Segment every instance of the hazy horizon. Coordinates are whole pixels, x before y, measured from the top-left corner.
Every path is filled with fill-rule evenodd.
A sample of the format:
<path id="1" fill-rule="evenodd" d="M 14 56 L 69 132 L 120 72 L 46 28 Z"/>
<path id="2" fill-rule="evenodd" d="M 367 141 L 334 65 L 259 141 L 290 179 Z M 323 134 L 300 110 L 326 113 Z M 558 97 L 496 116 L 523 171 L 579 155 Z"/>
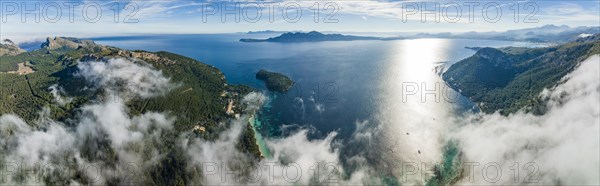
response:
<path id="1" fill-rule="evenodd" d="M 4 38 L 18 38 L 17 41 L 26 41 L 43 36 L 60 36 L 87 37 L 156 34 L 195 34 L 230 33 L 265 30 L 288 31 L 316 31 L 347 33 L 357 32 L 362 33 L 431 33 L 450 32 L 454 33 L 474 31 L 483 32 L 500 32 L 517 29 L 540 27 L 546 25 L 567 25 L 571 27 L 588 26 L 599 26 L 600 20 L 598 16 L 600 4 L 594 1 L 572 1 L 566 2 L 544 1 L 527 1 L 523 2 L 501 1 L 472 2 L 466 1 L 415 2 L 409 1 L 281 1 L 258 2 L 248 1 L 230 1 L 226 2 L 194 0 L 144 1 L 94 1 L 72 0 L 55 2 L 32 0 L 11 0 L 3 2 L 0 11 L 2 27 L 0 29 Z"/>

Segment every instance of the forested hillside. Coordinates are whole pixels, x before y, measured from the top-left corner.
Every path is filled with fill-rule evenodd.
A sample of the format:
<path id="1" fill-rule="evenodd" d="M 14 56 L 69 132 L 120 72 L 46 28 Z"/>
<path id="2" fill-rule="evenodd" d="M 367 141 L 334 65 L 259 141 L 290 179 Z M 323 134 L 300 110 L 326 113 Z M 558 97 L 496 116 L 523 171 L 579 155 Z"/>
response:
<path id="1" fill-rule="evenodd" d="M 557 85 L 564 76 L 576 68 L 580 62 L 594 54 L 600 54 L 600 36 L 597 34 L 569 43 L 552 47 L 536 48 L 508 47 L 504 48 L 483 48 L 478 50 L 476 54 L 452 65 L 442 76 L 449 86 L 478 103 L 481 110 L 487 113 L 498 111 L 502 114 L 509 114 L 525 108 L 525 111 L 540 114 L 545 112 L 544 100 L 539 96 L 543 89 Z"/>
<path id="2" fill-rule="evenodd" d="M 96 44 L 92 41 L 58 37 L 48 39 L 38 50 L 10 55 L 0 56 L 0 115 L 13 114 L 22 118 L 30 125 L 35 125 L 40 118 L 40 113 L 49 113 L 50 119 L 58 121 L 73 128 L 78 124 L 72 121 L 86 110 L 81 107 L 98 102 L 125 102 L 129 116 L 135 116 L 144 113 L 172 113 L 175 117 L 173 126 L 174 130 L 168 130 L 160 134 L 158 141 L 145 141 L 142 149 L 157 149 L 157 154 L 166 154 L 158 163 L 142 171 L 142 183 L 157 185 L 183 185 L 199 175 L 190 175 L 183 152 L 176 145 L 182 134 L 190 134 L 186 138 L 199 138 L 210 141 L 219 138 L 219 133 L 228 128 L 227 121 L 234 119 L 244 112 L 243 96 L 254 90 L 244 85 L 228 85 L 222 72 L 214 67 L 183 56 L 167 52 L 130 51 Z M 141 66 L 149 66 L 168 78 L 173 87 L 167 92 L 158 96 L 120 95 L 127 93 L 118 89 L 112 92 L 102 91 L 81 76 L 78 64 L 87 61 L 106 61 L 118 58 L 123 58 Z M 118 158 L 107 143 L 98 142 L 81 152 L 82 158 L 90 161 L 117 162 Z M 246 126 L 244 135 L 239 140 L 241 151 L 247 153 L 249 157 L 260 158 L 260 154 L 251 128 Z M 62 185 L 69 184 L 68 180 L 73 178 L 65 178 L 65 180 L 45 180 L 49 183 Z M 232 113 L 226 113 L 226 106 L 231 101 L 235 106 Z M 124 89 L 145 89 L 145 87 L 132 84 Z M 24 73 L 17 73 L 20 67 L 32 69 Z M 78 182 L 86 184 L 86 179 L 79 174 Z M 148 152 L 147 161 L 154 160 L 152 152 Z M 115 179 L 107 182 L 114 184 L 120 181 Z M 46 126 L 30 126 L 34 128 L 42 128 Z M 64 97 L 57 97 L 57 91 Z M 110 82 L 117 84 L 121 82 Z"/>

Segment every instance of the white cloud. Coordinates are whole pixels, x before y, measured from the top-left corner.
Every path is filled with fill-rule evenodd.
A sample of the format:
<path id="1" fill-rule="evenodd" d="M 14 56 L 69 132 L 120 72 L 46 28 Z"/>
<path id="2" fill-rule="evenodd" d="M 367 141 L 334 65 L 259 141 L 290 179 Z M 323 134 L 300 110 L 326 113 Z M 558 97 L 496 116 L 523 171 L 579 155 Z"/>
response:
<path id="1" fill-rule="evenodd" d="M 318 112 L 319 113 L 323 113 L 325 110 L 324 104 L 322 103 L 317 102 L 314 97 L 315 93 L 316 92 L 312 92 L 313 95 L 309 96 L 308 100 L 311 101 L 311 102 L 314 106 L 314 110 Z"/>
<path id="2" fill-rule="evenodd" d="M 584 11 L 585 9 L 581 6 L 577 4 L 571 3 L 560 3 L 560 4 L 547 7 L 543 10 L 545 13 L 553 15 L 569 15 L 576 14 L 576 13 Z"/>
<path id="3" fill-rule="evenodd" d="M 523 180 L 532 169 L 522 169 L 528 163 L 533 162 L 537 167 L 533 178 L 540 181 L 534 184 L 553 185 L 557 184 L 576 185 L 599 185 L 600 181 L 597 175 L 600 171 L 600 133 L 600 104 L 600 84 L 599 80 L 600 58 L 597 54 L 586 60 L 574 71 L 565 77 L 566 82 L 550 90 L 545 91 L 542 95 L 550 98 L 549 104 L 549 110 L 545 115 L 537 116 L 520 112 L 507 117 L 497 114 L 473 116 L 463 121 L 468 124 L 459 129 L 453 137 L 459 141 L 464 157 L 464 162 L 477 162 L 481 164 L 476 170 L 475 175 L 482 175 L 482 166 L 488 163 L 497 162 L 502 169 L 502 176 L 498 182 L 494 183 L 487 182 L 480 176 L 475 176 L 475 182 L 472 183 L 465 179 L 459 184 L 524 184 Z M 514 183 L 515 175 L 510 168 L 515 162 L 519 163 L 521 172 L 518 182 Z M 495 174 L 492 170 L 489 177 L 494 178 Z"/>
<path id="4" fill-rule="evenodd" d="M 138 19 L 158 18 L 165 17 L 172 13 L 178 9 L 191 6 L 198 6 L 203 3 L 197 3 L 190 1 L 173 0 L 169 1 L 151 1 L 136 0 L 128 2 L 129 7 L 126 11 L 122 11 L 120 17 L 133 16 L 133 18 Z M 133 8 L 137 8 L 138 11 L 134 14 Z"/>
<path id="5" fill-rule="evenodd" d="M 53 85 L 49 87 L 50 92 L 53 96 L 54 97 L 54 101 L 60 105 L 63 106 L 68 103 L 72 101 L 72 98 L 68 97 L 64 98 L 66 97 L 61 96 L 61 94 L 64 94 L 64 90 L 59 86 L 56 84 Z"/>
<path id="6" fill-rule="evenodd" d="M 324 105 L 320 103 L 315 103 L 315 110 L 320 113 L 323 113 L 325 110 Z"/>
<path id="7" fill-rule="evenodd" d="M 235 148 L 243 128 L 247 125 L 247 118 L 245 117 L 231 123 L 231 129 L 221 133 L 219 140 L 212 142 L 204 141 L 197 139 L 183 141 L 184 147 L 188 152 L 193 165 L 197 169 L 206 168 L 206 178 L 203 183 L 211 185 L 249 184 L 254 185 L 305 185 L 313 183 L 324 183 L 344 185 L 351 184 L 361 184 L 369 179 L 367 173 L 362 169 L 354 172 L 347 178 L 343 176 L 344 170 L 341 164 L 339 146 L 334 140 L 337 135 L 336 131 L 332 132 L 322 139 L 308 140 L 308 130 L 303 129 L 284 138 L 272 139 L 267 140 L 266 143 L 271 151 L 272 157 L 266 158 L 252 166 L 248 165 L 248 161 L 253 161 Z M 232 175 L 224 175 L 222 171 L 227 170 L 236 170 L 235 166 L 243 165 L 250 176 L 237 180 Z M 234 171 L 235 174 L 245 174 L 241 171 Z M 216 169 L 217 173 L 212 172 Z"/>
<path id="8" fill-rule="evenodd" d="M 124 101 L 107 101 L 97 100 L 79 108 L 75 118 L 70 118 L 66 124 L 49 119 L 49 110 L 44 111 L 37 122 L 28 124 L 17 116 L 8 114 L 0 116 L 0 153 L 6 162 L 23 160 L 29 165 L 50 163 L 54 166 L 79 165 L 74 171 L 81 172 L 96 184 L 107 184 L 111 180 L 123 178 L 121 173 L 131 171 L 122 166 L 133 163 L 139 172 L 159 162 L 164 156 L 153 144 L 162 144 L 161 135 L 171 130 L 176 118 L 164 113 L 148 112 L 138 115 L 131 115 Z M 246 179 L 241 181 L 252 184 L 305 184 L 329 181 L 340 185 L 362 183 L 368 177 L 366 172 L 359 170 L 348 177 L 344 174 L 340 159 L 339 144 L 335 142 L 336 132 L 331 133 L 322 139 L 308 139 L 308 130 L 302 129 L 286 138 L 270 139 L 265 142 L 273 155 L 257 163 L 261 166 L 251 170 L 253 174 L 260 172 L 261 176 L 256 183 Z M 158 91 L 164 87 L 172 87 L 170 80 L 149 66 L 123 59 L 113 59 L 106 61 L 85 61 L 78 64 L 78 75 L 85 78 L 90 84 L 107 92 L 114 91 L 124 84 L 133 83 L 143 86 L 142 91 L 125 89 L 140 95 L 157 96 L 154 92 L 163 92 L 169 89 Z M 255 160 L 236 148 L 242 133 L 247 128 L 249 116 L 244 115 L 238 119 L 222 123 L 229 126 L 216 141 L 206 141 L 201 138 L 192 138 L 186 137 L 189 133 L 181 133 L 178 148 L 182 148 L 189 157 L 188 171 L 192 172 L 201 171 L 206 163 L 218 163 L 221 169 L 225 167 L 234 170 L 241 170 L 234 167 L 237 163 L 252 164 Z M 256 112 L 267 99 L 262 93 L 249 93 L 242 101 L 250 113 Z M 191 181 L 195 183 L 224 184 L 239 184 L 232 176 L 223 180 L 221 172 L 202 180 L 198 173 Z M 68 182 L 77 183 L 70 175 L 47 175 L 43 178 L 58 180 L 64 179 Z M 13 177 L 8 183 L 28 183 L 35 184 L 35 177 L 30 177 L 20 182 Z M 90 165 L 98 166 L 103 173 L 80 169 Z M 281 172 L 289 169 L 290 165 L 296 165 L 302 175 L 294 176 L 296 169 L 289 170 L 287 175 Z M 143 174 L 136 174 L 132 180 L 142 179 Z M 314 170 L 319 170 L 319 176 L 315 176 Z M 354 157 L 355 161 L 359 161 L 361 157 Z M 313 167 L 317 163 L 321 167 Z M 57 85 L 53 90 L 58 91 Z"/>
<path id="9" fill-rule="evenodd" d="M 163 76 L 161 71 L 154 70 L 142 62 L 139 64 L 133 61 L 120 58 L 106 60 L 104 61 L 88 61 L 80 62 L 77 66 L 79 70 L 77 76 L 84 77 L 87 81 L 91 82 L 96 86 L 105 88 L 110 94 L 134 94 L 145 98 L 163 95 L 177 86 L 170 83 L 170 79 Z"/>
<path id="10" fill-rule="evenodd" d="M 131 116 L 123 101 L 109 101 L 95 100 L 80 108 L 75 118 L 66 119 L 65 123 L 54 121 L 49 118 L 49 108 L 41 111 L 40 118 L 34 122 L 29 124 L 17 116 L 9 114 L 0 116 L 0 154 L 4 162 L 12 163 L 24 161 L 20 169 L 26 169 L 37 165 L 55 168 L 57 174 L 53 174 L 37 172 L 28 176 L 22 183 L 14 177 L 9 176 L 8 183 L 44 184 L 40 180 L 46 179 L 59 180 L 64 179 L 70 182 L 76 182 L 71 171 L 80 172 L 91 179 L 95 179 L 94 184 L 106 184 L 109 179 L 121 178 L 128 175 L 119 173 L 129 171 L 127 165 L 134 165 L 137 171 L 142 170 L 156 163 L 162 156 L 152 144 L 162 144 L 160 137 L 164 132 L 172 129 L 175 118 L 162 113 L 149 112 Z M 161 73 L 147 66 L 140 65 L 124 59 L 114 59 L 107 62 L 79 62 L 80 75 L 84 76 L 92 84 L 107 91 L 114 90 L 115 82 L 127 78 L 129 82 L 139 83 L 144 89 L 134 92 L 144 96 L 155 96 L 158 89 L 171 86 L 167 78 L 163 77 Z M 103 171 L 101 173 L 85 170 L 91 165 Z M 58 94 L 58 85 L 50 90 Z M 68 167 L 72 169 L 61 169 L 57 167 Z M 69 167 L 77 164 L 80 167 Z M 114 153 L 114 157 L 109 154 Z"/>
<path id="11" fill-rule="evenodd" d="M 340 144 L 335 141 L 338 132 L 333 132 L 321 139 L 308 139 L 309 129 L 303 129 L 293 132 L 287 137 L 268 139 L 264 142 L 268 147 L 271 155 L 252 166 L 248 164 L 251 159 L 235 147 L 243 130 L 248 124 L 248 116 L 245 115 L 229 124 L 230 128 L 220 134 L 220 138 L 216 141 L 212 142 L 199 139 L 183 139 L 181 144 L 187 151 L 192 164 L 190 169 L 207 169 L 206 176 L 202 183 L 212 185 L 230 185 L 235 184 L 268 185 L 292 185 L 296 184 L 305 185 L 313 183 L 325 183 L 330 180 L 333 185 L 361 184 L 368 180 L 366 169 L 361 168 L 346 177 L 340 159 Z M 227 170 L 237 170 L 233 167 L 240 165 L 244 166 L 248 172 L 234 171 L 235 174 L 251 175 L 237 181 L 232 175 L 224 175 L 222 171 Z M 262 100 L 257 92 L 246 96 L 243 100 Z M 359 161 L 361 157 L 355 156 L 354 160 Z M 259 102 L 245 102 L 251 105 Z M 317 168 L 319 172 L 314 172 Z"/>

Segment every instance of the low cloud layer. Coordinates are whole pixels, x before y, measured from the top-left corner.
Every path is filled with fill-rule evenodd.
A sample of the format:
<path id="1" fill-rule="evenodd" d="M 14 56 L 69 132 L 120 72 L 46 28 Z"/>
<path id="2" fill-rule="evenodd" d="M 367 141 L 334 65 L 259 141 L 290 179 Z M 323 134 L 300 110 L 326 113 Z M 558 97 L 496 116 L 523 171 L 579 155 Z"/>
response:
<path id="1" fill-rule="evenodd" d="M 542 96 L 548 98 L 549 111 L 543 116 L 520 113 L 507 116 L 496 114 L 476 114 L 463 118 L 453 118 L 448 121 L 457 121 L 462 124 L 450 132 L 448 138 L 457 142 L 461 152 L 462 161 L 480 163 L 474 168 L 473 179 L 465 175 L 457 184 L 491 184 L 516 185 L 528 183 L 550 185 L 560 184 L 575 185 L 585 184 L 598 185 L 600 168 L 600 104 L 600 57 L 595 55 L 566 77 L 563 84 L 543 92 Z M 50 171 L 61 172 L 59 166 L 78 165 L 76 175 L 28 174 L 11 169 L 3 175 L 13 175 L 8 183 L 42 184 L 49 180 L 58 180 L 72 184 L 91 182 L 98 184 L 114 183 L 122 178 L 123 174 L 132 171 L 127 165 L 133 164 L 138 172 L 155 165 L 166 156 L 156 149 L 153 144 L 161 144 L 160 136 L 172 129 L 177 115 L 149 112 L 131 116 L 125 102 L 103 102 L 99 101 L 82 106 L 76 115 L 63 123 L 51 120 L 48 108 L 40 112 L 40 119 L 34 123 L 27 123 L 16 115 L 8 114 L 0 116 L 0 155 L 5 167 L 32 166 L 38 164 L 51 166 Z M 200 138 L 188 138 L 185 133 L 179 136 L 176 146 L 184 151 L 187 159 L 186 171 L 200 173 L 189 182 L 196 184 L 223 185 L 249 184 L 260 185 L 327 184 L 334 185 L 383 184 L 377 179 L 371 177 L 380 172 L 368 166 L 367 157 L 379 151 L 368 151 L 340 160 L 344 145 L 353 144 L 371 146 L 382 130 L 381 126 L 372 125 L 367 121 L 357 121 L 356 130 L 347 144 L 336 141 L 337 132 L 331 132 L 321 139 L 309 139 L 310 129 L 299 129 L 286 137 L 269 139 L 264 142 L 270 151 L 270 155 L 257 162 L 236 147 L 252 115 L 243 115 L 239 118 L 226 123 L 229 127 L 214 141 L 206 141 Z M 104 61 L 79 62 L 77 75 L 88 81 L 94 89 L 100 89 L 108 93 L 124 92 L 146 98 L 164 95 L 178 85 L 159 71 L 143 63 L 137 63 L 124 59 L 112 59 Z M 242 100 L 252 114 L 267 100 L 263 94 L 251 93 Z M 69 100 L 59 86 L 55 84 L 50 90 L 57 104 L 65 104 Z M 87 169 L 91 164 L 104 171 L 100 172 Z M 304 108 L 304 101 L 298 98 L 297 102 Z M 351 171 L 342 165 L 354 166 Z M 500 169 L 486 165 L 497 165 Z M 497 174 L 496 170 L 501 170 L 503 174 Z M 313 102 L 318 112 L 318 104 Z M 520 170 L 515 175 L 514 168 Z M 19 176 L 26 180 L 16 180 Z M 391 153 L 404 153 L 399 150 Z"/>
<path id="2" fill-rule="evenodd" d="M 285 137 L 265 140 L 271 155 L 258 162 L 254 162 L 235 147 L 241 134 L 246 126 L 250 116 L 246 115 L 230 123 L 231 127 L 220 134 L 220 138 L 215 141 L 205 141 L 201 139 L 184 139 L 182 143 L 191 160 L 191 169 L 198 170 L 203 170 L 202 179 L 196 180 L 196 184 L 201 183 L 211 185 L 235 185 L 239 184 L 262 185 L 291 185 L 298 184 L 302 185 L 315 184 L 344 185 L 350 184 L 377 183 L 376 180 L 367 180 L 368 176 L 365 170 L 361 169 L 350 174 L 345 173 L 340 156 L 341 145 L 334 140 L 338 133 L 333 132 L 321 139 L 308 139 L 310 129 L 300 129 Z M 258 106 L 265 102 L 266 98 L 263 94 L 251 93 L 242 100 L 248 105 L 252 112 L 259 108 L 251 105 Z"/>
<path id="3" fill-rule="evenodd" d="M 47 181 L 59 183 L 78 183 L 82 181 L 97 184 L 105 184 L 109 181 L 117 181 L 128 172 L 140 170 L 151 165 L 163 156 L 156 149 L 146 144 L 161 143 L 159 137 L 164 131 L 171 130 L 175 117 L 161 113 L 149 112 L 135 116 L 130 116 L 128 109 L 123 101 L 109 102 L 96 102 L 82 106 L 77 113 L 76 117 L 69 119 L 65 123 L 54 121 L 49 117 L 49 109 L 44 109 L 35 123 L 27 124 L 24 120 L 13 114 L 5 114 L 0 117 L 0 155 L 3 159 L 4 173 L 8 179 L 2 183 L 14 184 L 18 183 L 35 184 L 43 184 Z M 94 86 L 109 92 L 118 89 L 128 90 L 128 94 L 143 97 L 152 97 L 168 92 L 173 85 L 162 73 L 149 67 L 124 59 L 113 59 L 106 61 L 87 61 L 78 63 L 78 74 Z M 49 90 L 55 98 L 56 103 L 62 105 L 67 103 L 69 99 L 59 95 L 63 92 L 58 85 L 52 85 Z M 83 178 L 77 180 L 73 180 L 78 174 Z M 27 172 L 22 170 L 40 170 L 35 172 Z M 132 85 L 139 87 L 139 89 L 131 89 Z M 132 165 L 136 170 L 132 170 L 128 165 Z M 53 170 L 48 173 L 45 169 Z"/>
<path id="4" fill-rule="evenodd" d="M 30 184 L 60 183 L 67 184 L 88 184 L 139 183 L 146 175 L 140 173 L 158 164 L 167 155 L 155 148 L 157 144 L 162 144 L 161 135 L 172 130 L 173 124 L 177 118 L 176 113 L 171 114 L 152 112 L 148 112 L 138 115 L 131 115 L 127 106 L 128 96 L 136 96 L 146 98 L 163 95 L 177 85 L 160 72 L 141 62 L 135 62 L 125 59 L 109 59 L 102 61 L 87 61 L 79 62 L 76 76 L 82 77 L 89 83 L 87 88 L 96 89 L 119 96 L 121 101 L 96 100 L 79 108 L 75 117 L 62 122 L 50 120 L 50 109 L 44 109 L 40 114 L 39 120 L 33 123 L 27 123 L 18 116 L 11 114 L 0 115 L 0 134 L 1 155 L 8 178 L 2 183 L 15 184 L 23 183 Z M 198 184 L 224 185 L 239 184 L 298 184 L 321 183 L 338 184 L 361 183 L 367 174 L 360 171 L 347 175 L 341 165 L 338 143 L 334 142 L 337 133 L 331 133 L 323 139 L 308 140 L 309 129 L 302 129 L 285 138 L 271 139 L 265 141 L 272 155 L 258 162 L 236 147 L 247 126 L 251 115 L 242 115 L 241 117 L 223 124 L 229 125 L 228 129 L 222 132 L 216 141 L 206 141 L 201 138 L 189 138 L 189 133 L 179 134 L 177 148 L 181 148 L 187 157 L 187 172 L 198 176 L 192 177 L 191 183 Z M 249 93 L 242 101 L 246 106 L 248 114 L 257 111 L 267 98 L 261 93 Z M 71 99 L 65 96 L 59 85 L 54 85 L 48 89 L 53 95 L 57 104 L 63 105 Z M 226 170 L 237 171 L 236 176 L 227 174 Z M 23 170 L 33 170 L 37 168 L 41 171 L 29 173 Z M 250 165 L 255 165 L 250 168 L 243 168 Z"/>
<path id="5" fill-rule="evenodd" d="M 134 63 L 128 60 L 120 58 L 113 59 L 110 59 L 105 62 L 99 61 L 92 61 L 82 62 L 78 64 L 78 73 L 77 75 L 83 77 L 97 87 L 103 87 L 106 91 L 129 92 L 133 92 L 143 98 L 153 97 L 163 95 L 174 88 L 175 84 L 169 83 L 170 79 L 163 76 L 162 72 L 151 68 L 150 66 L 138 63 Z M 116 89 L 123 89 L 126 91 L 116 90 Z"/>
<path id="6" fill-rule="evenodd" d="M 520 112 L 506 117 L 498 114 L 482 115 L 475 115 L 463 120 L 466 124 L 457 131 L 452 137 L 458 141 L 464 157 L 463 162 L 469 162 L 480 163 L 474 170 L 474 179 L 464 178 L 459 184 L 471 184 L 480 185 L 484 184 L 517 185 L 521 184 L 550 185 L 562 184 L 571 185 L 596 185 L 600 184 L 598 173 L 600 173 L 600 76 L 600 58 L 597 54 L 586 60 L 574 71 L 565 77 L 563 83 L 554 88 L 543 91 L 542 96 L 549 99 L 548 105 L 549 109 L 545 115 L 537 116 Z M 492 166 L 485 170 L 486 165 Z M 501 170 L 501 175 L 496 171 Z"/>
<path id="7" fill-rule="evenodd" d="M 65 97 L 61 94 L 64 94 L 64 90 L 56 84 L 53 85 L 49 87 L 49 89 L 50 92 L 54 98 L 54 102 L 58 103 L 59 105 L 63 106 L 68 103 L 72 101 L 72 99 L 68 97 Z"/>

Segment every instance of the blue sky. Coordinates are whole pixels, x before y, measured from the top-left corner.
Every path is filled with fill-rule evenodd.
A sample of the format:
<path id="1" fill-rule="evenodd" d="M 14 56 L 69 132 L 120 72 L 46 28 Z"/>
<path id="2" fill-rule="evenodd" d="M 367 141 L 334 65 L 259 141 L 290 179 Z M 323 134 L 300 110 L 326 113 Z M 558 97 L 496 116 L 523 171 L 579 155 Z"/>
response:
<path id="1" fill-rule="evenodd" d="M 535 1 L 378 1 L 371 0 L 317 1 L 215 1 L 170 0 L 149 1 L 25 1 L 3 0 L 0 4 L 1 25 L 0 29 L 2 37 L 32 38 L 39 36 L 64 35 L 83 37 L 88 36 L 173 33 L 219 33 L 242 32 L 260 30 L 308 30 L 347 32 L 389 32 L 393 33 L 406 32 L 431 32 L 502 31 L 513 29 L 535 27 L 548 24 L 576 26 L 600 26 L 600 1 L 595 0 L 577 1 L 555 1 L 551 0 Z"/>

